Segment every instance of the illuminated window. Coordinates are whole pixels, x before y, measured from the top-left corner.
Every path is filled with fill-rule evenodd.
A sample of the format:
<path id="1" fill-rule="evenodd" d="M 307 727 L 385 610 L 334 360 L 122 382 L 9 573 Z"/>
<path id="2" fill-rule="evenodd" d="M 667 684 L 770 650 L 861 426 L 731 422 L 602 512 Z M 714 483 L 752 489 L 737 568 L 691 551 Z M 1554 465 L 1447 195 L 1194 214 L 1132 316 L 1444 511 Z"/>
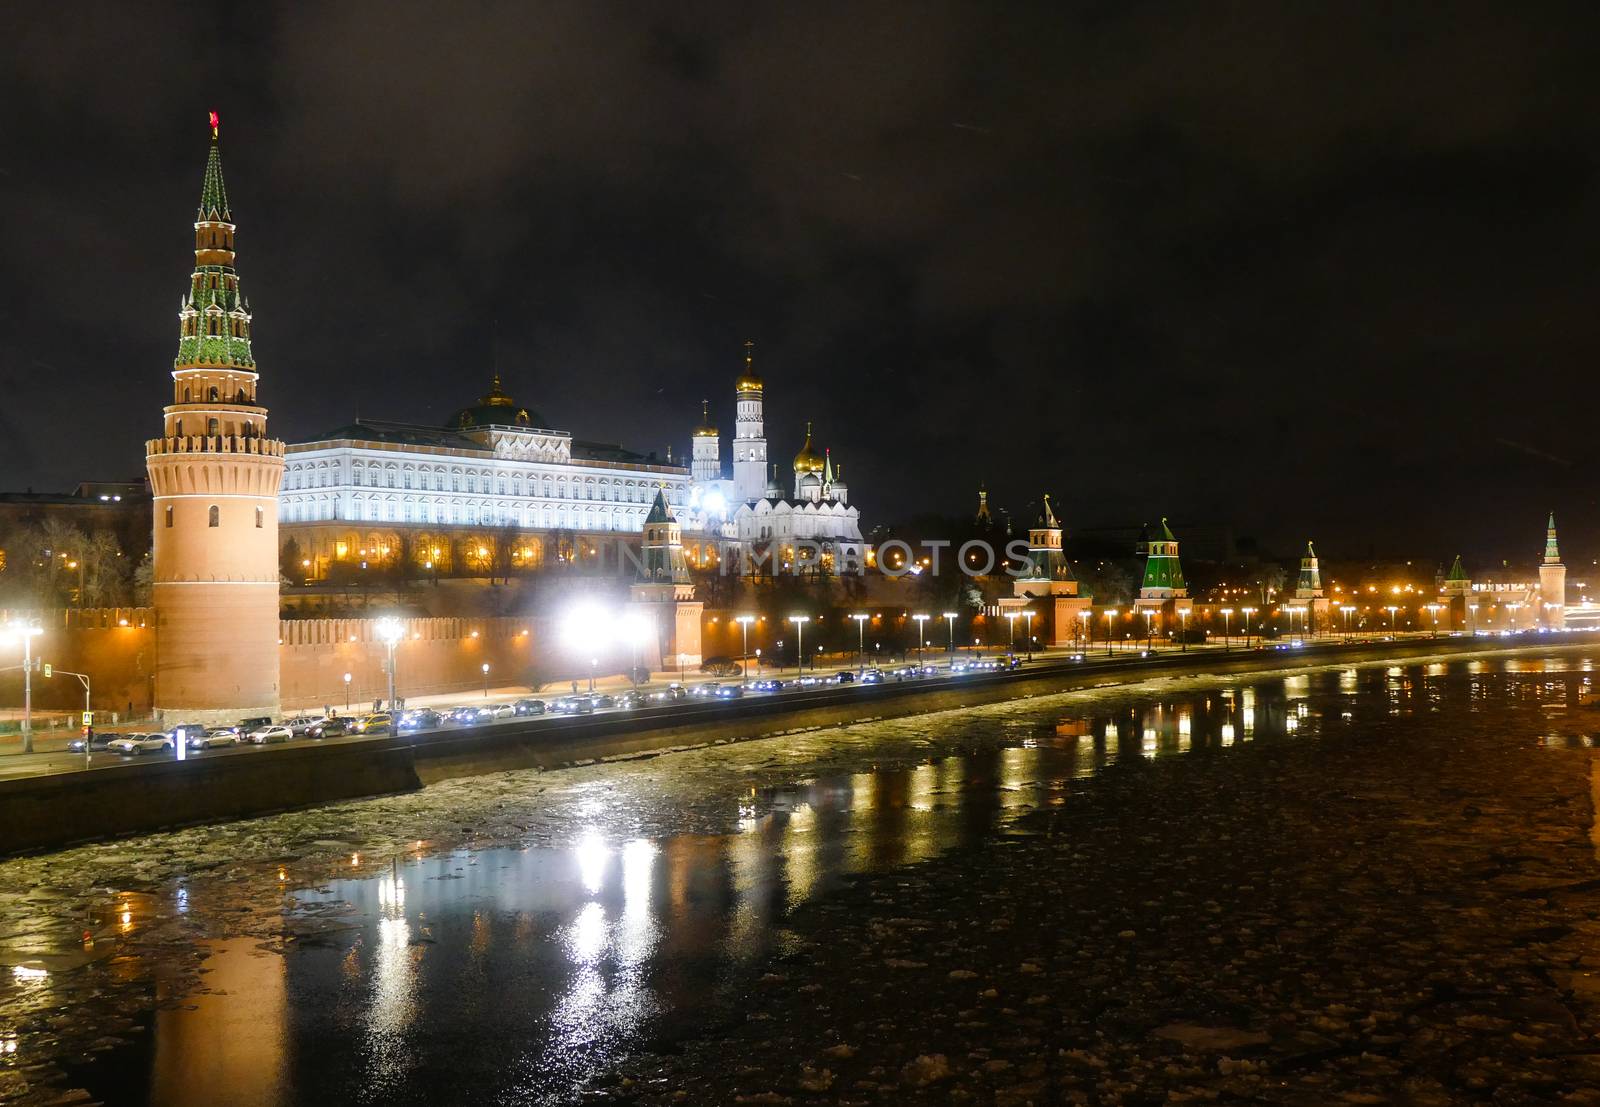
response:
<path id="1" fill-rule="evenodd" d="M 167 505 L 164 512 L 165 526 L 169 528 L 173 527 L 174 519 L 174 510 L 171 505 Z"/>

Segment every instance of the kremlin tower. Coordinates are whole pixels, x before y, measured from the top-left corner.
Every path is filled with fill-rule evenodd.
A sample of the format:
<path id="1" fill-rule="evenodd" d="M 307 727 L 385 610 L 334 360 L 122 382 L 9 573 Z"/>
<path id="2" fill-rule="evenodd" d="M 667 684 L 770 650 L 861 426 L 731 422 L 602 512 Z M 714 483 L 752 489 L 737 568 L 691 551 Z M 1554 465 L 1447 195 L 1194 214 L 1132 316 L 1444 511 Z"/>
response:
<path id="1" fill-rule="evenodd" d="M 764 433 L 763 406 L 763 381 L 753 368 L 753 342 L 747 341 L 745 345 L 745 368 L 736 383 L 736 412 L 735 435 L 733 442 L 733 477 L 736 502 L 755 502 L 765 495 L 767 467 L 767 444 Z"/>
<path id="2" fill-rule="evenodd" d="M 147 467 L 154 500 L 154 605 L 157 612 L 155 705 L 164 718 L 174 721 L 235 721 L 241 717 L 279 714 L 277 498 L 284 467 L 284 443 L 266 437 L 266 410 L 257 399 L 258 374 L 251 350 L 251 318 L 234 266 L 235 228 L 221 173 L 216 112 L 211 114 L 212 139 L 195 227 L 195 269 L 179 309 L 180 339 L 162 437 L 147 441 Z"/>
<path id="3" fill-rule="evenodd" d="M 1555 519 L 1552 511 L 1548 519 L 1545 551 L 1539 570 L 1542 625 L 1550 629 L 1566 629 L 1566 568 L 1561 560 Z"/>

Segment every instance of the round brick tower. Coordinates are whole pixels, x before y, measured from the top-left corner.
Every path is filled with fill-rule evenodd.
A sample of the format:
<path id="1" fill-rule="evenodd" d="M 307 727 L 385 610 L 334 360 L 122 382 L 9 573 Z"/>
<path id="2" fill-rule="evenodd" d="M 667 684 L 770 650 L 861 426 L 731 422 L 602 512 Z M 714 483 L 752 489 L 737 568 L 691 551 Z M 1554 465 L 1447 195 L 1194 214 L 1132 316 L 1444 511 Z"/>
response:
<path id="1" fill-rule="evenodd" d="M 283 473 L 283 442 L 266 437 L 266 410 L 257 399 L 258 372 L 251 352 L 251 317 L 234 266 L 235 230 L 220 167 L 216 113 L 212 114 L 212 139 L 195 226 L 195 269 L 180 308 L 180 343 L 174 365 L 172 402 L 164 408 L 164 436 L 147 441 L 147 467 L 154 499 L 153 590 L 157 616 L 155 705 L 167 721 L 231 721 L 247 716 L 278 714 L 279 704 L 277 497 Z"/>

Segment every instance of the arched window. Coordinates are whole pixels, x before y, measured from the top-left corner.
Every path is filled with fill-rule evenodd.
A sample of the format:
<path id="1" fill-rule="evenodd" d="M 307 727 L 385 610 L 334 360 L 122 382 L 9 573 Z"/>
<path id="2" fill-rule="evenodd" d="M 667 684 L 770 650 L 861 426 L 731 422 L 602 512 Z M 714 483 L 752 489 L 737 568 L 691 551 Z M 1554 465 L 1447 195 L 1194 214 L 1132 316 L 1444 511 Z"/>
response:
<path id="1" fill-rule="evenodd" d="M 164 512 L 165 524 L 166 528 L 172 528 L 174 521 L 174 510 L 172 505 L 167 505 Z"/>
<path id="2" fill-rule="evenodd" d="M 183 403 L 190 403 L 192 391 L 190 387 L 186 386 L 183 392 Z"/>
<path id="3" fill-rule="evenodd" d="M 216 528 L 220 526 L 220 508 L 216 505 L 211 505 L 208 511 L 208 526 L 212 528 Z"/>
<path id="4" fill-rule="evenodd" d="M 219 400 L 219 389 L 214 386 L 209 389 L 209 400 L 215 402 Z"/>
<path id="5" fill-rule="evenodd" d="M 255 509 L 255 525 L 258 530 L 264 528 L 264 509 L 258 505 Z"/>
<path id="6" fill-rule="evenodd" d="M 208 419 L 208 435 L 215 436 L 219 434 L 219 421 L 215 417 Z"/>

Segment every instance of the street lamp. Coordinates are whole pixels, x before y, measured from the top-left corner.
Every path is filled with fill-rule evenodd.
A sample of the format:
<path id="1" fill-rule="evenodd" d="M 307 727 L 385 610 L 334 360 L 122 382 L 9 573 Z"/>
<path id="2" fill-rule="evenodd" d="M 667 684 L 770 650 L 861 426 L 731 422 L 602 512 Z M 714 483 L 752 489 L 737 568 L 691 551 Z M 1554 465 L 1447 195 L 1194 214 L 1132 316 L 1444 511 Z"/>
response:
<path id="1" fill-rule="evenodd" d="M 1113 645 L 1114 621 L 1119 613 L 1116 609 L 1109 609 L 1104 613 L 1107 621 L 1107 657 L 1112 656 Z"/>
<path id="2" fill-rule="evenodd" d="M 22 753 L 27 754 L 34 752 L 31 719 L 31 678 L 33 663 L 31 648 L 32 638 L 43 633 L 43 628 L 38 625 L 18 620 L 10 623 L 6 634 L 0 639 L 8 644 L 19 639 L 23 647 L 23 657 L 24 711 L 22 725 Z"/>
<path id="3" fill-rule="evenodd" d="M 864 672 L 864 624 L 871 617 L 865 613 L 856 613 L 849 617 L 858 623 L 858 674 Z"/>
<path id="4" fill-rule="evenodd" d="M 1008 653 L 1014 654 L 1014 637 L 1015 621 L 1019 613 L 1014 611 L 1007 611 L 1004 615 L 1008 623 Z"/>
<path id="5" fill-rule="evenodd" d="M 347 713 L 351 710 L 351 689 L 352 673 L 346 671 L 343 675 L 343 680 L 345 688 L 346 709 Z"/>
<path id="6" fill-rule="evenodd" d="M 1438 634 L 1438 618 L 1439 604 L 1430 604 L 1425 606 L 1425 610 L 1429 611 L 1432 616 L 1433 624 L 1432 636 L 1436 638 Z"/>
<path id="7" fill-rule="evenodd" d="M 748 632 L 750 624 L 756 620 L 754 615 L 742 615 L 735 618 L 741 627 L 742 635 L 741 670 L 741 678 L 748 680 L 748 658 L 749 654 L 748 639 Z"/>
<path id="8" fill-rule="evenodd" d="M 1081 625 L 1079 633 L 1081 640 L 1080 651 L 1087 654 L 1091 632 L 1090 621 L 1092 617 L 1092 611 L 1086 607 L 1078 613 Z"/>
<path id="9" fill-rule="evenodd" d="M 803 672 L 804 664 L 803 639 L 803 626 L 810 621 L 810 616 L 796 615 L 789 617 L 789 621 L 795 624 L 797 628 L 797 674 Z"/>
<path id="10" fill-rule="evenodd" d="M 391 712 L 395 709 L 396 695 L 395 647 L 405 631 L 397 618 L 383 618 L 376 624 L 375 629 L 380 639 L 385 643 L 387 650 L 388 707 Z"/>
<path id="11" fill-rule="evenodd" d="M 481 669 L 483 676 L 484 697 L 487 698 L 489 693 L 489 680 L 490 664 L 486 662 L 481 665 Z"/>
<path id="12" fill-rule="evenodd" d="M 1031 621 L 1035 613 L 1030 609 L 1024 609 L 1023 614 L 1025 620 L 1028 643 L 1027 657 L 1030 662 L 1032 658 L 1033 635 L 1031 629 Z"/>
<path id="13" fill-rule="evenodd" d="M 1391 635 L 1396 634 L 1396 625 L 1395 618 L 1398 607 L 1391 605 L 1384 608 L 1389 612 L 1391 627 Z"/>
<path id="14" fill-rule="evenodd" d="M 1507 606 L 1510 611 L 1510 629 L 1514 634 L 1517 630 L 1517 610 L 1524 605 L 1519 602 L 1508 603 Z"/>
<path id="15" fill-rule="evenodd" d="M 1230 623 L 1233 612 L 1233 608 L 1222 608 L 1219 613 L 1224 617 L 1225 629 L 1225 652 L 1231 649 Z"/>
<path id="16" fill-rule="evenodd" d="M 1142 613 L 1146 620 L 1147 626 L 1147 651 L 1153 651 L 1152 622 L 1154 610 L 1150 608 L 1145 608 Z"/>
<path id="17" fill-rule="evenodd" d="M 1356 609 L 1351 605 L 1341 605 L 1340 609 L 1344 620 L 1344 628 L 1345 640 L 1348 645 L 1350 635 L 1350 618 L 1352 614 Z"/>
<path id="18" fill-rule="evenodd" d="M 1178 612 L 1180 618 L 1181 628 L 1180 633 L 1181 637 L 1180 652 L 1186 652 L 1187 644 L 1187 620 L 1191 613 L 1190 608 L 1180 608 Z"/>
<path id="19" fill-rule="evenodd" d="M 925 613 L 919 613 L 912 616 L 917 623 L 918 627 L 919 641 L 918 647 L 919 655 L 919 671 L 923 663 L 924 645 L 924 629 L 925 623 L 931 616 Z"/>
<path id="20" fill-rule="evenodd" d="M 949 633 L 949 651 L 950 661 L 953 666 L 954 659 L 954 623 L 957 616 L 957 612 L 944 612 L 943 617 L 947 620 Z"/>
<path id="21" fill-rule="evenodd" d="M 1250 650 L 1250 640 L 1251 636 L 1250 625 L 1250 617 L 1256 612 L 1256 608 L 1247 606 L 1240 609 L 1244 617 L 1244 628 L 1246 639 L 1245 648 Z"/>
<path id="22" fill-rule="evenodd" d="M 1479 607 L 1477 604 L 1469 604 L 1468 608 L 1470 615 L 1470 632 L 1475 638 L 1476 632 L 1476 613 Z"/>

